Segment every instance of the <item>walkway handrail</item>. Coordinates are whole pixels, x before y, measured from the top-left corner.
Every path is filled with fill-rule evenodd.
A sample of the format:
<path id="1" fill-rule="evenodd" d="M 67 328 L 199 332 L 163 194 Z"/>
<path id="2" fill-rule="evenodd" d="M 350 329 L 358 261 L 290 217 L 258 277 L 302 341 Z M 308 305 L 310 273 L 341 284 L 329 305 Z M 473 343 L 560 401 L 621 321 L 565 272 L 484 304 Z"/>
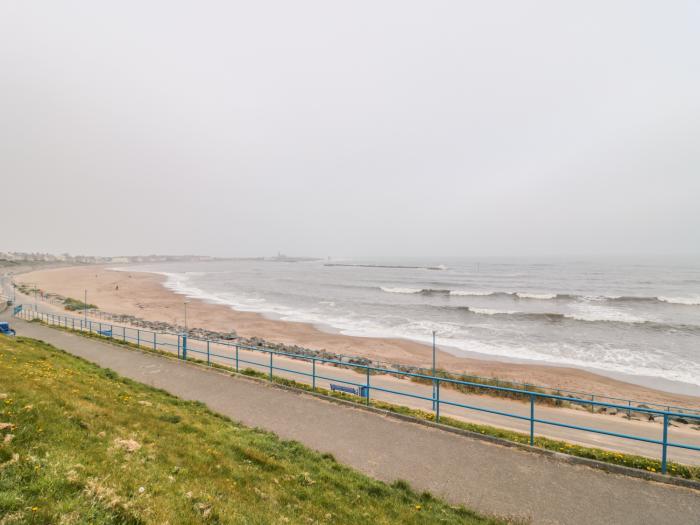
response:
<path id="1" fill-rule="evenodd" d="M 211 357 L 234 361 L 237 372 L 241 363 L 262 367 L 269 371 L 269 378 L 273 379 L 273 371 L 278 370 L 311 378 L 314 391 L 318 379 L 366 388 L 365 403 L 369 404 L 371 391 L 388 393 L 414 399 L 421 399 L 432 403 L 436 422 L 440 421 L 440 409 L 442 405 L 474 410 L 530 422 L 530 444 L 534 445 L 535 424 L 554 426 L 653 444 L 662 446 L 661 471 L 666 474 L 668 446 L 700 452 L 700 446 L 674 442 L 668 439 L 669 419 L 674 418 L 700 420 L 700 414 L 612 403 L 553 394 L 442 377 L 413 372 L 408 372 L 310 355 L 298 354 L 257 346 L 248 345 L 227 341 L 194 337 L 184 334 L 146 330 L 96 321 L 82 317 L 74 317 L 38 311 L 30 306 L 16 311 L 14 315 L 30 320 L 37 318 L 49 324 L 97 334 L 126 342 L 135 341 L 138 347 L 146 346 L 153 349 L 165 348 L 169 351 L 177 347 L 177 356 L 186 361 L 188 352 L 207 356 L 207 364 L 211 365 Z M 602 429 L 569 424 L 535 417 L 535 403 L 537 399 L 615 409 L 622 412 L 645 414 L 652 417 L 663 417 L 662 438 L 656 439 L 609 431 Z M 440 397 L 440 389 L 447 384 L 512 394 L 530 401 L 529 416 L 478 406 L 461 403 Z M 432 396 L 428 396 L 370 385 L 372 373 L 377 373 L 416 379 L 435 385 Z M 365 372 L 365 382 L 356 382 L 320 374 L 316 370 L 317 363 L 361 370 Z M 311 373 L 274 365 L 274 356 L 311 362 L 313 368 Z M 263 353 L 268 356 L 266 364 L 240 357 L 240 350 Z M 211 352 L 212 344 L 233 350 L 235 356 Z M 206 344 L 206 351 L 191 346 L 193 341 Z M 163 336 L 177 337 L 177 343 L 163 340 Z"/>

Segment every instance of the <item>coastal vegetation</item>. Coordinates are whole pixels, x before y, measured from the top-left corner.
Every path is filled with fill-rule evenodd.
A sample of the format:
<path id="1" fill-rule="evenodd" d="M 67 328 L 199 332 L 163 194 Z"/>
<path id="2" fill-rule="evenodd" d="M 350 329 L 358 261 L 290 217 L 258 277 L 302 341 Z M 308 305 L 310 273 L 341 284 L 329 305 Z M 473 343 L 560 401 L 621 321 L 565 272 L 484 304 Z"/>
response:
<path id="1" fill-rule="evenodd" d="M 653 473 L 661 472 L 661 463 L 658 459 L 579 445 L 539 436 L 535 436 L 534 447 L 580 457 L 642 470 Z M 529 435 L 523 433 L 481 424 L 472 423 L 441 415 L 439 423 L 448 426 L 521 444 L 529 444 Z M 341 399 L 355 403 L 365 403 L 364 399 L 352 395 L 317 387 L 314 391 L 310 385 L 286 378 L 273 375 L 272 381 L 281 385 L 305 391 L 311 391 L 331 397 Z M 369 399 L 369 405 L 375 408 L 435 423 L 435 413 L 377 400 Z M 132 342 L 114 339 L 93 333 L 88 333 L 76 330 L 75 333 L 88 337 L 172 358 L 174 354 L 160 350 L 154 350 L 145 346 L 139 346 Z M 668 462 L 668 475 L 700 481 L 700 467 Z M 188 356 L 188 361 L 235 373 L 231 367 L 218 363 L 212 362 L 208 364 L 203 360 Z M 271 380 L 268 373 L 248 368 L 240 371 L 241 374 L 266 380 Z M 69 328 L 53 326 L 57 329 L 74 332 Z M 44 323 L 36 319 L 31 322 Z"/>
<path id="2" fill-rule="evenodd" d="M 98 309 L 97 305 L 83 302 L 83 301 L 68 297 L 63 300 L 65 310 L 72 311 L 80 311 L 88 309 Z"/>
<path id="3" fill-rule="evenodd" d="M 209 411 L 203 404 L 179 399 L 162 391 L 132 381 L 36 340 L 0 338 L 0 497 L 0 513 L 3 525 L 18 523 L 118 523 L 129 524 L 162 523 L 411 523 L 498 524 L 500 520 L 480 516 L 469 510 L 448 505 L 427 493 L 417 494 L 402 480 L 390 485 L 371 479 L 337 463 L 331 455 L 312 452 L 297 442 L 281 440 L 273 434 L 245 427 Z"/>
<path id="4" fill-rule="evenodd" d="M 441 388 L 449 388 L 463 393 L 485 395 L 502 398 L 529 401 L 530 395 L 521 391 L 524 391 L 543 394 L 548 393 L 561 396 L 560 391 L 548 392 L 538 387 L 491 378 L 478 377 L 465 374 L 454 374 L 441 369 L 437 369 L 434 376 L 460 382 L 441 381 Z M 535 403 L 552 406 L 568 406 L 568 402 L 562 400 L 543 397 L 534 397 Z M 431 380 L 427 378 L 412 376 L 411 381 L 423 384 L 432 384 Z M 483 388 L 479 385 L 499 387 L 499 389 Z M 432 375 L 432 371 L 421 370 L 422 373 Z M 500 390 L 500 389 L 511 389 L 519 391 Z"/>

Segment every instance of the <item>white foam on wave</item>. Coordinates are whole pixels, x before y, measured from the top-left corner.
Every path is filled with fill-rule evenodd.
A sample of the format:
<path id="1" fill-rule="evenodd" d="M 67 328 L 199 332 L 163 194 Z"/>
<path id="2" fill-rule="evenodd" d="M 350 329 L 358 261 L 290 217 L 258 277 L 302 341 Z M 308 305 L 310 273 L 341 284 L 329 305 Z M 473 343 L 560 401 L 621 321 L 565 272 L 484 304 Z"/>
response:
<path id="1" fill-rule="evenodd" d="M 565 317 L 576 320 L 592 322 L 602 321 L 628 323 L 634 324 L 643 323 L 649 320 L 641 318 L 619 309 L 604 306 L 604 305 L 588 303 L 579 303 L 573 306 L 575 313 L 565 314 Z"/>
<path id="2" fill-rule="evenodd" d="M 415 294 L 420 293 L 424 290 L 420 288 L 413 288 L 391 287 L 380 287 L 382 291 L 390 293 L 411 294 Z"/>
<path id="3" fill-rule="evenodd" d="M 557 294 L 541 293 L 535 293 L 517 292 L 515 295 L 523 299 L 549 300 L 557 298 Z"/>
<path id="4" fill-rule="evenodd" d="M 695 306 L 700 305 L 700 297 L 659 297 L 659 300 L 671 304 L 675 304 Z"/>
<path id="5" fill-rule="evenodd" d="M 680 382 L 700 386 L 700 364 L 690 361 L 671 357 L 663 352 L 647 353 L 641 354 L 625 348 L 612 346 L 580 347 L 564 343 L 547 343 L 536 345 L 515 345 L 508 342 L 491 342 L 476 340 L 458 342 L 455 346 L 466 351 L 504 358 L 512 358 L 601 371 L 622 373 L 631 376 L 644 376 Z"/>
<path id="6" fill-rule="evenodd" d="M 488 291 L 481 291 L 459 290 L 451 290 L 449 295 L 456 296 L 489 296 L 494 294 L 494 292 Z"/>
<path id="7" fill-rule="evenodd" d="M 483 308 L 469 307 L 469 310 L 477 314 L 486 315 L 512 315 L 520 312 L 509 310 L 501 310 L 489 308 Z"/>

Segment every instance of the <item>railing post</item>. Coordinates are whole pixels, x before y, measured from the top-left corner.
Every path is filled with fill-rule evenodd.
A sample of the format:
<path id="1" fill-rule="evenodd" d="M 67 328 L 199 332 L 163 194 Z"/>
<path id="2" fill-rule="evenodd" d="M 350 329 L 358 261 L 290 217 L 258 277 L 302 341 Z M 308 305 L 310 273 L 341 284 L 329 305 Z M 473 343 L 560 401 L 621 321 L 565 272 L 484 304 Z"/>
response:
<path id="1" fill-rule="evenodd" d="M 530 395 L 530 446 L 534 446 L 534 410 L 535 408 L 534 395 Z"/>
<path id="2" fill-rule="evenodd" d="M 123 328 L 123 341 L 126 342 L 126 336 L 125 332 L 126 328 L 125 326 L 121 328 Z"/>
<path id="3" fill-rule="evenodd" d="M 436 423 L 439 423 L 440 419 L 440 382 L 438 379 L 436 382 L 436 396 L 435 407 L 436 419 Z"/>
<path id="4" fill-rule="evenodd" d="M 631 400 L 628 400 L 628 419 L 631 419 Z"/>
<path id="5" fill-rule="evenodd" d="M 183 343 L 183 360 L 187 361 L 187 334 L 183 334 L 182 339 Z"/>
<path id="6" fill-rule="evenodd" d="M 366 367 L 366 405 L 368 405 L 369 407 L 370 401 L 370 372 L 369 367 Z"/>
<path id="7" fill-rule="evenodd" d="M 662 453 L 661 470 L 664 475 L 667 471 L 667 453 L 668 431 L 668 415 L 666 412 L 663 419 L 663 436 Z"/>
<path id="8" fill-rule="evenodd" d="M 207 340 L 207 365 L 210 365 L 210 340 Z"/>
<path id="9" fill-rule="evenodd" d="M 312 357 L 312 389 L 315 393 L 316 389 L 316 359 Z"/>
<path id="10" fill-rule="evenodd" d="M 140 329 L 137 329 L 137 346 L 140 347 Z"/>
<path id="11" fill-rule="evenodd" d="M 180 357 L 180 351 L 181 337 L 179 333 L 177 336 L 177 355 L 179 359 Z"/>
<path id="12" fill-rule="evenodd" d="M 592 414 L 594 411 L 594 407 L 593 403 L 591 403 L 591 408 L 590 410 Z M 591 395 L 591 402 L 595 401 L 595 396 L 593 395 Z"/>
<path id="13" fill-rule="evenodd" d="M 155 332 L 153 332 L 153 350 L 156 350 L 157 348 L 157 333 Z"/>
<path id="14" fill-rule="evenodd" d="M 273 354 L 271 351 L 269 354 L 269 380 L 272 381 L 273 375 Z"/>
<path id="15" fill-rule="evenodd" d="M 237 373 L 239 370 L 239 346 L 237 345 L 235 345 L 236 355 L 235 354 L 236 369 Z"/>

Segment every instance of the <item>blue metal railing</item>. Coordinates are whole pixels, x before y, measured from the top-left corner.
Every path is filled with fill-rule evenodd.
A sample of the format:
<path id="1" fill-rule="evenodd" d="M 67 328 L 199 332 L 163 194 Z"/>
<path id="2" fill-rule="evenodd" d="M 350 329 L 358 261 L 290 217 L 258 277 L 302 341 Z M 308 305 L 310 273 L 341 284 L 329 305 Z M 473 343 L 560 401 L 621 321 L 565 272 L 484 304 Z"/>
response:
<path id="1" fill-rule="evenodd" d="M 440 422 L 440 410 L 442 406 L 448 406 L 487 413 L 529 422 L 529 443 L 534 446 L 535 424 L 552 426 L 652 444 L 661 446 L 661 472 L 667 473 L 667 459 L 669 447 L 700 452 L 700 446 L 668 440 L 669 418 L 685 418 L 700 421 L 700 414 L 657 408 L 643 407 L 592 400 L 515 388 L 434 376 L 426 374 L 353 363 L 341 360 L 281 351 L 258 346 L 253 346 L 219 340 L 197 338 L 183 334 L 145 330 L 81 318 L 42 312 L 26 306 L 14 314 L 27 320 L 38 319 L 48 324 L 70 329 L 89 332 L 156 350 L 163 349 L 172 353 L 176 352 L 179 358 L 186 360 L 189 353 L 205 356 L 207 364 L 211 365 L 213 357 L 233 363 L 237 372 L 242 364 L 256 366 L 268 371 L 268 376 L 271 381 L 275 370 L 310 378 L 312 387 L 315 392 L 318 380 L 356 386 L 362 393 L 365 403 L 369 404 L 372 391 L 432 402 L 436 422 Z M 536 417 L 535 406 L 537 400 L 561 403 L 582 404 L 625 412 L 663 418 L 662 436 L 658 439 L 550 420 Z M 441 397 L 441 390 L 449 385 L 485 391 L 498 392 L 529 400 L 529 415 L 522 415 L 486 407 L 462 403 Z M 371 384 L 372 374 L 385 374 L 422 381 L 436 386 L 431 397 L 411 392 L 394 390 Z M 336 366 L 364 371 L 365 381 L 360 382 L 319 374 L 317 370 L 317 364 Z M 274 364 L 274 356 L 303 361 L 312 364 L 311 373 Z M 260 353 L 268 356 L 263 362 L 250 360 L 241 356 L 241 350 Z M 194 347 L 193 342 L 200 343 L 200 348 Z"/>

